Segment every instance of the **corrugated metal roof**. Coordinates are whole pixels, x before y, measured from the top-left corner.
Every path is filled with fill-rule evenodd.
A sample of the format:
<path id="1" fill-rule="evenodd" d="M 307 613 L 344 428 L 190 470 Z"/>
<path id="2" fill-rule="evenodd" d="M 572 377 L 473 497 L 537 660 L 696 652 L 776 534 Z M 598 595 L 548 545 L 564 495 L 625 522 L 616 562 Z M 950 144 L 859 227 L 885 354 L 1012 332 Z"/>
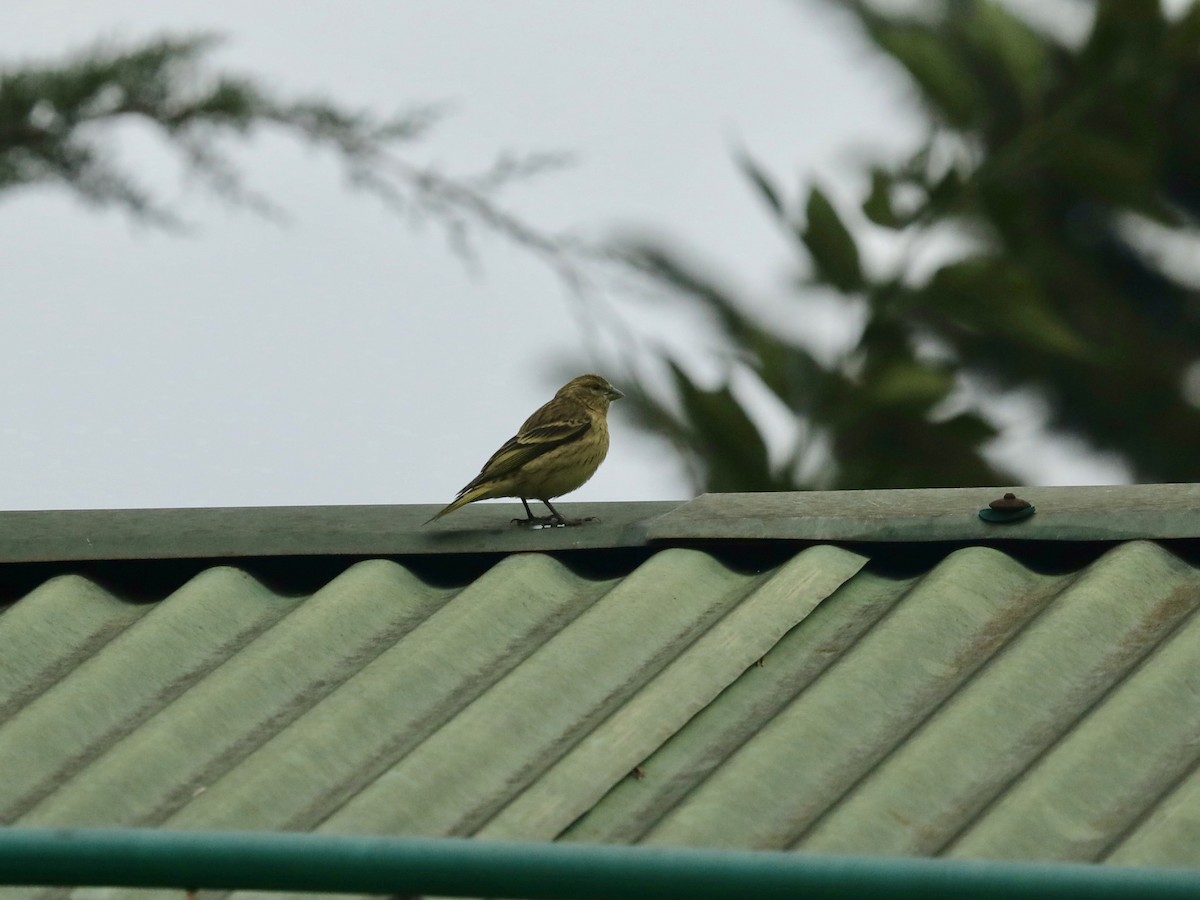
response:
<path id="1" fill-rule="evenodd" d="M 768 562 L 755 564 L 745 545 L 647 548 L 604 565 L 546 553 L 506 553 L 453 579 L 455 556 L 446 557 L 432 582 L 417 558 L 327 560 L 334 573 L 303 590 L 240 565 L 199 563 L 196 574 L 159 600 L 132 599 L 128 582 L 54 570 L 0 616 L 0 823 L 28 825 L 111 825 L 441 835 L 1020 859 L 1106 860 L 1137 864 L 1200 866 L 1200 569 L 1156 543 L 1136 540 L 1097 547 L 1085 565 L 1066 557 L 1050 571 L 1014 550 L 946 546 L 931 563 L 896 567 L 903 545 L 851 550 L 827 544 L 777 544 Z M 633 518 L 607 517 L 629 535 Z"/>
<path id="2" fill-rule="evenodd" d="M 1200 571 L 1150 542 L 1119 545 L 1078 574 L 1044 575 L 1030 571 L 998 551 L 979 547 L 956 551 L 924 577 L 901 582 L 858 574 L 773 650 L 764 669 L 750 673 L 646 762 L 647 780 L 619 785 L 564 836 L 574 839 L 885 854 L 942 855 L 1010 859 L 1113 860 L 1134 864 L 1199 865 L 1198 811 L 1177 797 L 1193 786 L 1200 745 Z"/>

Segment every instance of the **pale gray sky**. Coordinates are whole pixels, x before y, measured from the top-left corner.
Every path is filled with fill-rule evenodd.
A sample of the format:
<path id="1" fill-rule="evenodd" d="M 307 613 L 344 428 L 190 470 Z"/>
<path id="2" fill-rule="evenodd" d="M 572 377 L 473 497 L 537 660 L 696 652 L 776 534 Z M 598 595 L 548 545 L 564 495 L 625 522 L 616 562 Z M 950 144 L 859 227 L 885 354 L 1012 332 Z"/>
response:
<path id="1" fill-rule="evenodd" d="M 347 503 L 445 502 L 556 386 L 556 363 L 576 355 L 580 373 L 594 368 L 570 300 L 544 264 L 497 240 L 483 241 L 481 273 L 467 271 L 434 227 L 417 231 L 345 185 L 331 160 L 276 137 L 261 139 L 239 154 L 251 183 L 285 207 L 294 220 L 284 227 L 224 207 L 173 179 L 174 166 L 147 135 L 132 127 L 122 132 L 119 151 L 149 181 L 178 196 L 197 232 L 185 238 L 136 227 L 116 212 L 96 214 L 54 190 L 11 192 L 0 203 L 6 326 L 0 330 L 0 455 L 4 462 L 0 509 Z M 101 37 L 138 38 L 165 31 L 217 30 L 229 36 L 218 62 L 263 78 L 283 94 L 318 93 L 383 113 L 421 102 L 449 101 L 457 112 L 411 155 L 461 173 L 483 168 L 502 151 L 564 150 L 578 154 L 575 167 L 511 189 L 512 206 L 534 225 L 600 236 L 631 228 L 669 234 L 730 272 L 760 280 L 743 285 L 769 305 L 787 296 L 788 254 L 731 161 L 731 148 L 743 144 L 793 190 L 815 176 L 850 200 L 857 195 L 856 164 L 868 152 L 898 152 L 918 137 L 903 85 L 837 14 L 818 2 L 714 0 L 543 0 L 301 4 L 279 0 L 109 0 L 102 4 L 44 0 L 6 6 L 0 31 L 0 62 L 52 57 Z M 573 500 L 680 499 L 689 489 L 670 453 L 614 414 L 612 452 L 597 476 Z M 1070 446 L 1042 456 L 1041 481 L 1107 480 L 1112 467 L 1079 468 Z M 685 331 L 691 323 L 639 317 L 657 328 Z"/>

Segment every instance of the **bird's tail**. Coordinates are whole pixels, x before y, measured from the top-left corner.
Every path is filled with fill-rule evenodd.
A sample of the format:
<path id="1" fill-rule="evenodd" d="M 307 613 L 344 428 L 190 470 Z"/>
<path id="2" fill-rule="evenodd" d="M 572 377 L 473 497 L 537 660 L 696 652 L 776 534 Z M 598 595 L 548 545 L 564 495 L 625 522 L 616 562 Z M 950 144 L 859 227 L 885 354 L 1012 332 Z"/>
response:
<path id="1" fill-rule="evenodd" d="M 424 523 L 426 525 L 470 503 L 480 499 L 484 499 L 488 496 L 488 492 L 492 486 L 491 484 L 483 484 L 464 489 L 457 498 Z"/>

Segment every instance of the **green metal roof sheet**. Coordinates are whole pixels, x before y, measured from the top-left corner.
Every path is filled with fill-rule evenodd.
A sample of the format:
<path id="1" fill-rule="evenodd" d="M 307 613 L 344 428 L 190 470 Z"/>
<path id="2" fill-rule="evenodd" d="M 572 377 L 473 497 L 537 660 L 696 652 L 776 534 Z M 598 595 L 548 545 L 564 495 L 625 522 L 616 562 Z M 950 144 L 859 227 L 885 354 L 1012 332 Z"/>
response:
<path id="1" fill-rule="evenodd" d="M 1105 543 L 1046 567 L 1013 548 L 948 545 L 898 568 L 905 544 L 776 543 L 765 557 L 705 535 L 694 547 L 656 545 L 654 532 L 681 504 L 649 517 L 623 503 L 599 513 L 641 551 L 600 567 L 577 555 L 497 551 L 491 566 L 432 581 L 422 575 L 427 554 L 359 560 L 363 547 L 330 561 L 331 573 L 305 588 L 262 577 L 256 566 L 276 536 L 251 539 L 259 510 L 234 529 L 245 564 L 210 559 L 215 531 L 175 551 L 199 559 L 194 575 L 154 602 L 79 561 L 36 570 L 38 583 L 0 616 L 0 823 L 34 826 L 140 825 L 153 827 L 443 835 L 906 855 L 1109 861 L 1131 864 L 1200 866 L 1200 567 L 1147 539 Z M 510 533 L 513 540 L 573 541 L 580 529 Z M 47 560 L 48 534 L 21 550 Z M 365 545 L 382 535 L 372 507 Z M 0 890 L 0 897 L 42 896 L 38 889 Z M 433 550 L 453 570 L 457 556 Z"/>
<path id="2" fill-rule="evenodd" d="M 617 839 L 669 844 L 1018 859 L 1120 860 L 1141 864 L 1200 865 L 1200 844 L 1172 837 L 1133 854 L 1128 843 L 1142 821 L 1200 759 L 1200 721 L 1195 705 L 1200 682 L 1200 572 L 1150 542 L 1134 542 L 1117 547 L 1076 575 L 1033 574 L 994 549 L 961 549 L 916 582 L 878 583 L 868 573 L 855 578 L 771 653 L 766 663 L 787 693 L 782 697 L 766 679 L 744 679 L 721 700 L 732 708 L 698 717 L 658 752 L 668 777 L 657 800 L 647 782 L 659 764 L 654 757 L 646 761 L 647 781 L 620 785 L 566 836 L 583 840 Z M 757 710 L 748 727 L 738 721 L 740 708 Z M 720 761 L 706 768 L 696 752 Z M 636 816 L 620 810 L 632 802 Z"/>

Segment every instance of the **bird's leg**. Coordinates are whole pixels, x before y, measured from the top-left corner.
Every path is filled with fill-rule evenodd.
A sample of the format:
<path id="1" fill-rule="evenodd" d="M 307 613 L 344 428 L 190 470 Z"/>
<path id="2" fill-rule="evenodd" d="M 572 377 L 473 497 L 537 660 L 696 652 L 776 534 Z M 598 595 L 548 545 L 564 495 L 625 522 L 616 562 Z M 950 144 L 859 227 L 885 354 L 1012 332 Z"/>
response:
<path id="1" fill-rule="evenodd" d="M 548 499 L 542 499 L 542 503 L 549 509 L 551 514 L 548 518 L 554 525 L 566 525 L 567 523 L 563 516 L 555 509 Z"/>
<path id="2" fill-rule="evenodd" d="M 528 522 L 529 527 L 557 527 L 563 524 L 560 517 L 556 514 L 547 516 L 535 517 L 531 513 Z"/>
<path id="3" fill-rule="evenodd" d="M 520 498 L 526 512 L 526 519 L 515 518 L 511 520 L 511 524 L 516 525 L 522 525 L 527 527 L 531 527 L 542 522 L 542 520 L 535 518 L 525 498 Z"/>
<path id="4" fill-rule="evenodd" d="M 550 515 L 539 517 L 534 516 L 525 498 L 520 498 L 527 515 L 527 519 L 514 518 L 511 523 L 531 528 L 538 527 L 561 527 L 578 525 L 595 520 L 591 517 L 580 519 L 568 519 L 561 515 L 548 500 L 540 500 L 550 511 Z"/>
<path id="5" fill-rule="evenodd" d="M 520 525 L 530 528 L 539 527 L 555 527 L 567 524 L 579 524 L 573 521 L 565 521 L 552 509 L 553 515 L 538 517 L 534 516 L 525 498 L 520 498 L 528 517 L 524 519 L 518 518 L 511 519 L 511 524 Z"/>
<path id="6" fill-rule="evenodd" d="M 543 504 L 550 510 L 552 516 L 546 517 L 549 523 L 558 526 L 573 526 L 580 525 L 586 522 L 594 521 L 593 517 L 574 519 L 567 519 L 560 514 L 550 502 L 549 500 L 542 499 Z"/>

